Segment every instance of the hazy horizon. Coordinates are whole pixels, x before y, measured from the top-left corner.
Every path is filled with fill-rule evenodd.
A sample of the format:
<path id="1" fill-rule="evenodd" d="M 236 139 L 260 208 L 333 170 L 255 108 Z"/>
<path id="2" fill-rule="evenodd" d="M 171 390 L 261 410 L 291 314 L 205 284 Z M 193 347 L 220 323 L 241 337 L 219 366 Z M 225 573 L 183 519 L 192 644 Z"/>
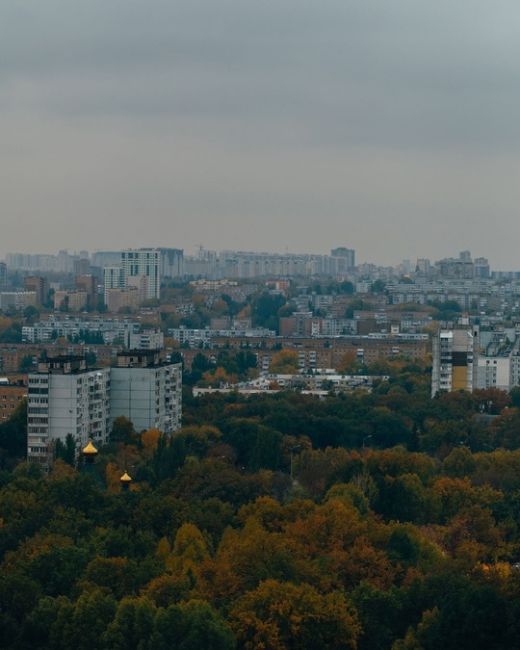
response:
<path id="1" fill-rule="evenodd" d="M 493 269 L 520 270 L 516 241 L 520 232 L 516 211 L 520 198 L 520 123 L 517 116 L 520 96 L 520 42 L 517 33 L 520 5 L 509 0 L 491 4 L 482 0 L 430 3 L 419 0 L 322 0 L 268 0 L 256 4 L 231 0 L 164 0 L 73 3 L 57 0 L 16 2 L 7 0 L 0 6 L 0 189 L 1 193 L 0 258 L 9 252 L 55 252 L 60 249 L 106 250 L 142 246 L 170 246 L 192 251 L 201 243 L 205 248 L 327 253 L 336 245 L 355 248 L 358 260 L 393 265 L 404 259 L 451 257 L 464 248 L 489 259 Z"/>

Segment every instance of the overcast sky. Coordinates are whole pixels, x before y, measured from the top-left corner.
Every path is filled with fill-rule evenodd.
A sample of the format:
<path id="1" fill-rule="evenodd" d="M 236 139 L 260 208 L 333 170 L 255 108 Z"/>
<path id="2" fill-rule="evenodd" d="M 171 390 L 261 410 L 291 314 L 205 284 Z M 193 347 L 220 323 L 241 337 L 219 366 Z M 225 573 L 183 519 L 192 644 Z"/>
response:
<path id="1" fill-rule="evenodd" d="M 516 0 L 43 0 L 0 0 L 0 256 L 10 251 L 53 252 L 60 248 L 95 250 L 163 244 L 191 251 L 196 247 L 325 253 L 338 244 L 356 248 L 359 260 L 392 263 L 424 256 L 438 259 L 468 247 L 477 256 L 487 254 L 494 268 L 520 269 L 520 3 Z"/>

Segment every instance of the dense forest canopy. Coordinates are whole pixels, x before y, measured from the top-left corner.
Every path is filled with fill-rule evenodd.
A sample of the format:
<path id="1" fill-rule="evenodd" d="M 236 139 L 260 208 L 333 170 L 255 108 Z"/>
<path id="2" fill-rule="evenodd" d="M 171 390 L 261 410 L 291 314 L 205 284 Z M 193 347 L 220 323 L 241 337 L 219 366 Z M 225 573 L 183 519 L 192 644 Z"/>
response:
<path id="1" fill-rule="evenodd" d="M 509 395 L 495 390 L 445 394 L 429 398 L 429 375 L 422 366 L 403 364 L 372 391 L 335 395 L 321 400 L 293 392 L 244 398 L 236 394 L 193 397 L 185 390 L 183 429 L 168 440 L 157 430 L 135 433 L 131 421 L 117 420 L 110 445 L 101 449 L 93 465 L 77 464 L 67 440 L 57 451 L 58 458 L 48 476 L 23 461 L 24 407 L 0 428 L 1 463 L 0 480 L 0 647 L 68 649 L 314 649 L 481 649 L 517 647 L 520 630 L 520 406 L 518 391 Z M 126 469 L 133 479 L 129 490 L 123 490 L 119 479 Z"/>

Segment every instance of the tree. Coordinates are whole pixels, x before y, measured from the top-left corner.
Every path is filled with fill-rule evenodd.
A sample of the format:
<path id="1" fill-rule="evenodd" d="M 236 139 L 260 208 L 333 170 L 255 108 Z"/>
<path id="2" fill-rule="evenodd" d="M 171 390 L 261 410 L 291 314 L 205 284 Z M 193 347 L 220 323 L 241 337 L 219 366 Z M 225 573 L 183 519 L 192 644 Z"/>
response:
<path id="1" fill-rule="evenodd" d="M 27 400 L 23 399 L 19 404 L 14 412 L 8 420 L 0 424 L 0 448 L 12 459 L 25 457 L 27 450 Z"/>
<path id="2" fill-rule="evenodd" d="M 267 292 L 263 292 L 252 300 L 252 317 L 254 325 L 278 331 L 278 310 L 283 307 L 286 301 L 282 295 L 278 294 L 273 295 Z"/>
<path id="3" fill-rule="evenodd" d="M 347 351 L 342 357 L 336 368 L 337 372 L 341 374 L 354 374 L 358 373 L 361 369 L 363 364 L 359 360 L 355 351 Z"/>
<path id="4" fill-rule="evenodd" d="M 202 561 L 208 558 L 209 554 L 206 542 L 200 530 L 194 524 L 186 523 L 179 528 L 177 532 L 171 557 L 168 563 L 171 568 L 178 571 L 185 572 L 194 568 L 199 565 Z"/>
<path id="5" fill-rule="evenodd" d="M 111 590 L 115 598 L 119 599 L 134 592 L 136 578 L 134 573 L 135 569 L 132 562 L 127 557 L 115 557 L 107 558 L 99 556 L 90 561 L 85 571 L 85 579 L 101 588 Z"/>
<path id="6" fill-rule="evenodd" d="M 476 467 L 476 462 L 470 451 L 467 447 L 455 447 L 443 461 L 443 469 L 448 476 L 453 477 L 463 478 L 467 476 L 471 476 L 474 472 Z"/>
<path id="7" fill-rule="evenodd" d="M 156 611 L 155 605 L 151 601 L 144 597 L 137 598 L 133 597 L 126 597 L 119 602 L 114 620 L 110 623 L 104 636 L 106 646 L 112 650 L 138 650 L 150 648 L 149 641 L 153 634 Z"/>
<path id="8" fill-rule="evenodd" d="M 155 650 L 169 650 L 173 648 L 180 650 L 231 650 L 235 649 L 235 640 L 232 632 L 224 620 L 207 602 L 199 600 L 192 600 L 157 611 L 155 621 L 154 632 L 151 639 L 151 647 Z"/>
<path id="9" fill-rule="evenodd" d="M 163 435 L 159 438 L 151 460 L 150 467 L 152 474 L 152 478 L 155 483 L 159 483 L 165 480 L 173 478 L 184 464 L 187 454 L 186 443 L 184 435 L 180 434 L 169 438 Z"/>
<path id="10" fill-rule="evenodd" d="M 341 294 L 352 295 L 354 292 L 354 286 L 352 282 L 348 281 L 344 281 L 338 284 L 338 290 Z"/>
<path id="11" fill-rule="evenodd" d="M 113 620 L 116 608 L 116 603 L 112 596 L 105 593 L 101 590 L 95 590 L 82 593 L 76 602 L 64 635 L 67 640 L 67 646 L 76 650 L 89 650 L 100 647 L 102 638 L 109 625 Z"/>
<path id="12" fill-rule="evenodd" d="M 416 474 L 409 473 L 394 477 L 385 476 L 380 485 L 379 497 L 374 508 L 389 520 L 412 521 L 418 523 L 424 523 L 430 520 L 430 509 L 429 495 Z"/>
<path id="13" fill-rule="evenodd" d="M 62 460 L 69 465 L 74 466 L 76 459 L 76 443 L 74 437 L 70 433 L 66 436 L 64 444 L 60 439 L 56 439 L 55 448 L 55 457 Z"/>
<path id="14" fill-rule="evenodd" d="M 119 416 L 115 418 L 112 426 L 112 430 L 110 436 L 110 440 L 113 442 L 120 442 L 129 443 L 133 441 L 135 434 L 135 430 L 132 422 L 126 416 Z"/>
<path id="15" fill-rule="evenodd" d="M 377 294 L 381 294 L 385 292 L 386 286 L 384 281 L 380 279 L 378 279 L 372 283 L 370 290 L 371 290 L 371 293 Z"/>
<path id="16" fill-rule="evenodd" d="M 29 372 L 34 366 L 34 357 L 31 355 L 24 355 L 21 360 L 20 363 L 19 368 L 20 372 L 25 373 Z"/>
<path id="17" fill-rule="evenodd" d="M 355 612 L 340 591 L 322 595 L 308 584 L 295 585 L 291 583 L 266 580 L 253 591 L 246 594 L 236 602 L 231 611 L 231 624 L 241 648 L 251 650 L 262 647 L 277 650 L 296 648 L 303 650 L 344 650 L 356 648 L 358 637 L 361 631 Z"/>
<path id="18" fill-rule="evenodd" d="M 498 414 L 503 411 L 503 409 L 511 405 L 512 400 L 512 396 L 505 391 L 494 388 L 489 388 L 487 389 L 477 389 L 473 391 L 472 395 L 477 405 L 479 411 L 491 414 Z"/>
<path id="19" fill-rule="evenodd" d="M 23 311 L 23 316 L 27 324 L 31 324 L 39 317 L 40 313 L 37 308 L 31 305 L 26 306 Z"/>
<path id="20" fill-rule="evenodd" d="M 511 389 L 510 394 L 512 405 L 516 408 L 520 408 L 520 386 L 516 386 Z"/>
<path id="21" fill-rule="evenodd" d="M 143 590 L 142 594 L 154 602 L 156 606 L 163 608 L 180 601 L 187 599 L 192 588 L 192 583 L 191 576 L 187 575 L 174 575 L 164 574 L 152 580 Z"/>
<path id="22" fill-rule="evenodd" d="M 0 343 L 22 343 L 22 325 L 18 322 L 13 322 L 12 324 L 4 329 L 0 329 Z"/>
<path id="23" fill-rule="evenodd" d="M 298 372 L 299 368 L 299 363 L 298 352 L 291 350 L 282 350 L 273 355 L 270 364 L 269 369 L 271 373 L 284 374 L 294 374 Z"/>

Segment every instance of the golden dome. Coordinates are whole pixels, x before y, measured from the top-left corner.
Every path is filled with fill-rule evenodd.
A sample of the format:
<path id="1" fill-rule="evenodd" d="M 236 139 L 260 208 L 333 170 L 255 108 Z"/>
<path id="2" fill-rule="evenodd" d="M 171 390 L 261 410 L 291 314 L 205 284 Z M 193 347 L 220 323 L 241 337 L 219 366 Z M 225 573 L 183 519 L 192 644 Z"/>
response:
<path id="1" fill-rule="evenodd" d="M 91 441 L 89 440 L 88 444 L 84 447 L 82 451 L 83 455 L 89 456 L 93 456 L 97 454 L 99 452 L 98 451 Z"/>
<path id="2" fill-rule="evenodd" d="M 129 483 L 133 480 L 132 479 L 129 474 L 125 471 L 125 473 L 120 477 L 120 481 L 123 483 Z"/>

